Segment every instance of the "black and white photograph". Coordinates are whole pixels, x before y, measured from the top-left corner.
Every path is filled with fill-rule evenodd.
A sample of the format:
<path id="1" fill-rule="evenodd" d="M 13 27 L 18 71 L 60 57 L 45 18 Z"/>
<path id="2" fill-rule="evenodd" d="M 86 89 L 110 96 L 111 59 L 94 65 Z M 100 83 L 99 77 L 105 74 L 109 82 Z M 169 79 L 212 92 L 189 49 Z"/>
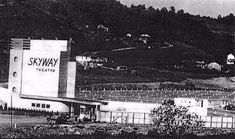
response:
<path id="1" fill-rule="evenodd" d="M 235 0 L 0 0 L 0 138 L 19 138 L 92 139 L 235 139 Z"/>

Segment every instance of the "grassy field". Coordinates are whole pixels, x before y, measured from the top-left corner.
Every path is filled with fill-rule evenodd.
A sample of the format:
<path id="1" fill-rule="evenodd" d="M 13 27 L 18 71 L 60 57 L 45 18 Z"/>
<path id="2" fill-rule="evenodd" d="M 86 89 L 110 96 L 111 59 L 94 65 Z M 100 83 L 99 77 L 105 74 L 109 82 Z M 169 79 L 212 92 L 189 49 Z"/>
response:
<path id="1" fill-rule="evenodd" d="M 30 116 L 16 115 L 12 115 L 12 124 L 18 126 L 27 125 L 42 124 L 47 122 L 46 119 L 46 117 L 40 116 Z M 11 125 L 11 115 L 1 114 L 0 115 L 0 127 L 12 126 Z"/>
<path id="2" fill-rule="evenodd" d="M 226 78 L 224 77 L 218 77 L 218 78 L 202 79 L 197 79 L 193 80 L 193 83 L 197 85 L 197 87 L 204 87 L 206 86 L 212 88 L 216 87 L 219 88 L 226 88 L 230 90 L 235 90 L 235 77 Z"/>
<path id="3" fill-rule="evenodd" d="M 179 82 L 189 79 L 209 79 L 221 76 L 216 74 L 196 73 L 185 72 L 179 71 L 162 69 L 152 68 L 143 68 L 139 67 L 137 68 L 132 69 L 125 71 L 119 71 L 108 69 L 100 68 L 98 69 L 80 70 L 77 71 L 76 79 L 77 85 L 95 84 L 104 83 L 144 83 L 149 82 L 147 83 L 154 82 L 162 82 L 166 81 Z"/>

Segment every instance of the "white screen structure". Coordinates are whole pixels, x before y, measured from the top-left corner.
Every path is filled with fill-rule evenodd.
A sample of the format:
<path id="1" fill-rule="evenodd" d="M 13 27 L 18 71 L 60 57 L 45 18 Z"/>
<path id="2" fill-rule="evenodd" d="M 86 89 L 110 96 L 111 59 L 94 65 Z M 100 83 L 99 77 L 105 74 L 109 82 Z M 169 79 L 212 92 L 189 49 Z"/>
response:
<path id="1" fill-rule="evenodd" d="M 25 50 L 23 55 L 23 61 L 22 82 L 22 94 L 28 95 L 43 96 L 54 97 L 58 97 L 59 76 L 60 58 L 60 52 L 56 52 L 48 51 L 50 52 L 43 51 L 39 51 Z"/>
<path id="2" fill-rule="evenodd" d="M 37 51 L 67 51 L 67 41 L 65 40 L 30 40 L 30 50 Z"/>

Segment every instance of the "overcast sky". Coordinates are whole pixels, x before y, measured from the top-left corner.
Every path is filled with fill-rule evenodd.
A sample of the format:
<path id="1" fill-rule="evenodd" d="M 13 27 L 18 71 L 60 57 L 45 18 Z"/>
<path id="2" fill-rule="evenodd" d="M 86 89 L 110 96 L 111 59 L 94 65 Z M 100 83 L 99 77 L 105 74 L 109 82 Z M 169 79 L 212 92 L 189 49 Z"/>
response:
<path id="1" fill-rule="evenodd" d="M 235 0 L 118 0 L 122 3 L 128 6 L 129 6 L 132 4 L 136 5 L 141 4 L 145 4 L 146 7 L 152 6 L 155 8 L 157 8 L 162 9 L 160 8 L 165 7 L 169 8 L 170 6 L 174 6 L 176 9 L 177 10 L 183 9 L 184 11 L 194 15 L 198 15 L 198 14 L 203 16 L 204 15 L 206 16 L 217 17 L 219 14 L 223 16 L 227 15 L 231 13 L 235 14 Z"/>

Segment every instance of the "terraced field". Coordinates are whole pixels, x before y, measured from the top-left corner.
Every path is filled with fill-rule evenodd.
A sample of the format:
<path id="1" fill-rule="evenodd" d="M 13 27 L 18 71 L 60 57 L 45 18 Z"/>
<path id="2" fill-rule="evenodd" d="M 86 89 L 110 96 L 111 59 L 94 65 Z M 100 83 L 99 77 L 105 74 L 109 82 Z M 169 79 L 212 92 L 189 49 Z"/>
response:
<path id="1" fill-rule="evenodd" d="M 204 99 L 213 100 L 230 101 L 230 102 L 234 101 L 235 93 L 216 90 L 162 90 L 158 89 L 146 90 L 129 90 L 125 89 L 121 90 L 107 90 L 103 89 L 105 90 L 80 90 L 76 92 L 76 97 L 78 98 L 96 100 L 116 101 L 139 102 L 144 102 L 153 103 L 160 102 L 167 99 L 172 98 L 181 97 L 196 98 L 200 98 Z"/>

